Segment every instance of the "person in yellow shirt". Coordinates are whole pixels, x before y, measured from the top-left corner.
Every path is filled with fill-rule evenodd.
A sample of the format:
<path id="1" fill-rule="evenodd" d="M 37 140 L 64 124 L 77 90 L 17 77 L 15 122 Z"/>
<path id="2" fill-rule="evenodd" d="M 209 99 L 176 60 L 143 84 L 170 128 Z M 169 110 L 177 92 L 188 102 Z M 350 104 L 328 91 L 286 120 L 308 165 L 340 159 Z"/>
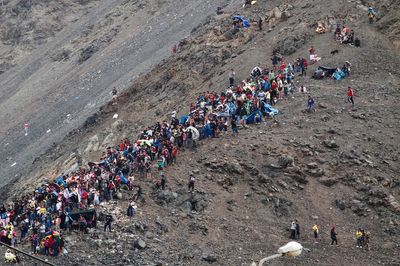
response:
<path id="1" fill-rule="evenodd" d="M 357 242 L 357 246 L 355 247 L 362 248 L 363 246 L 362 240 L 363 234 L 361 228 L 358 228 L 358 229 L 355 234 Z"/>
<path id="2" fill-rule="evenodd" d="M 315 243 L 318 243 L 319 231 L 318 225 L 316 224 L 314 224 L 312 228 L 312 229 L 314 236 Z"/>

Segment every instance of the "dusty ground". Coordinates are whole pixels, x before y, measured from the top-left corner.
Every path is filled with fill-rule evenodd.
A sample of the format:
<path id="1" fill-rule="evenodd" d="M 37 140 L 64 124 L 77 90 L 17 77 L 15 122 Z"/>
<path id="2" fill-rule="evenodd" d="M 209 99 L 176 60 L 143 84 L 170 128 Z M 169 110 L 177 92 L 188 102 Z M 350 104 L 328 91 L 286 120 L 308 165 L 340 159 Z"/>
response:
<path id="1" fill-rule="evenodd" d="M 180 154 L 178 164 L 167 169 L 171 192 L 164 195 L 152 190 L 150 183 L 145 183 L 145 202 L 139 205 L 140 212 L 133 224 L 124 217 L 127 201 L 121 201 L 103 207 L 98 211 L 114 213 L 120 220 L 113 234 L 104 234 L 99 230 L 93 230 L 89 236 L 70 234 L 66 240 L 71 256 L 59 258 L 55 263 L 77 265 L 84 261 L 89 264 L 144 265 L 208 265 L 213 259 L 215 265 L 246 265 L 269 254 L 288 241 L 290 221 L 295 217 L 300 221 L 302 232 L 301 243 L 312 251 L 294 259 L 280 259 L 270 265 L 396 265 L 400 264 L 398 239 L 400 221 L 399 168 L 399 96 L 400 74 L 397 66 L 400 62 L 399 51 L 395 49 L 396 32 L 380 31 L 380 24 L 384 17 L 374 25 L 368 25 L 364 11 L 357 1 L 324 2 L 323 6 L 315 1 L 293 1 L 287 11 L 290 15 L 288 19 L 266 22 L 262 33 L 254 29 L 231 36 L 224 34 L 229 30 L 230 16 L 213 17 L 209 22 L 193 31 L 193 35 L 181 42 L 181 52 L 161 62 L 154 71 L 138 78 L 116 106 L 106 105 L 81 128 L 70 133 L 62 143 L 56 145 L 34 163 L 31 177 L 50 178 L 73 167 L 98 158 L 105 147 L 126 136 L 133 137 L 144 126 L 165 118 L 174 110 L 183 115 L 200 91 L 213 90 L 221 91 L 226 87 L 228 69 L 234 68 L 239 78 L 245 78 L 255 65 L 270 65 L 271 49 L 278 43 L 283 48 L 296 51 L 285 55 L 288 61 L 307 54 L 307 49 L 311 44 L 315 47 L 324 65 L 341 66 L 346 59 L 353 63 L 352 75 L 340 82 L 328 79 L 316 81 L 309 78 L 316 66 L 310 66 L 307 77 L 298 77 L 299 84 L 304 84 L 319 106 L 314 114 L 303 113 L 307 95 L 296 94 L 276 106 L 283 113 L 278 117 L 279 125 L 268 123 L 241 130 L 238 139 L 229 134 L 210 140 L 200 142 L 195 151 L 186 150 Z M 340 45 L 333 41 L 332 34 L 314 35 L 313 29 L 316 22 L 324 20 L 328 15 L 331 22 L 344 23 L 354 29 L 362 44 L 361 49 Z M 371 232 L 371 252 L 355 248 L 354 231 L 360 225 Z M 243 10 L 239 7 L 226 10 L 233 13 L 242 12 L 250 17 L 265 16 L 277 3 L 269 3 Z M 185 190 L 188 171 L 195 171 L 197 178 L 197 191 L 192 199 Z M 346 101 L 346 89 L 349 84 L 356 90 L 356 108 L 350 108 Z M 337 226 L 339 247 L 329 246 L 329 228 L 334 222 Z M 315 222 L 320 225 L 322 238 L 320 244 L 314 244 L 311 238 L 311 226 Z M 26 181 L 8 189 L 12 194 L 26 187 Z M 141 238 L 148 246 L 144 249 L 136 249 L 134 242 Z M 277 167 L 281 157 L 294 162 L 286 167 Z M 194 202 L 198 212 L 188 210 L 188 202 Z M 339 49 L 338 55 L 329 54 L 334 49 Z M 344 16 L 338 10 L 348 10 Z M 112 118 L 115 113 L 119 115 L 118 120 Z M 127 191 L 123 197 L 130 198 Z"/>

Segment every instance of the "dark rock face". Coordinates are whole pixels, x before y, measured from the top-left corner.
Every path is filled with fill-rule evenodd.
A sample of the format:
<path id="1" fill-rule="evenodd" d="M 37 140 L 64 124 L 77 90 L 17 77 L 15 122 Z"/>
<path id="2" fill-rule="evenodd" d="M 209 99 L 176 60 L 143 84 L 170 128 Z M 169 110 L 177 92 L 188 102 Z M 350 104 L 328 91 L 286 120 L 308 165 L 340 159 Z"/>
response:
<path id="1" fill-rule="evenodd" d="M 87 60 L 95 53 L 99 50 L 98 46 L 92 44 L 87 47 L 81 50 L 80 55 L 78 61 L 79 65 Z"/>

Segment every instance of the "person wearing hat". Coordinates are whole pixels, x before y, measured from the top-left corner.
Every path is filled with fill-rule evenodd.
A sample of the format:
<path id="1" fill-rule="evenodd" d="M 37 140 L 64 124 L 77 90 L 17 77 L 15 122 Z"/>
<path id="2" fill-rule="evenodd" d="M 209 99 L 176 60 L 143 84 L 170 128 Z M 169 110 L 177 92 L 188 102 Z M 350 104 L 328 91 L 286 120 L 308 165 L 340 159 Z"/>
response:
<path id="1" fill-rule="evenodd" d="M 189 176 L 188 187 L 188 192 L 192 192 L 194 191 L 195 179 L 193 174 L 191 172 Z"/>

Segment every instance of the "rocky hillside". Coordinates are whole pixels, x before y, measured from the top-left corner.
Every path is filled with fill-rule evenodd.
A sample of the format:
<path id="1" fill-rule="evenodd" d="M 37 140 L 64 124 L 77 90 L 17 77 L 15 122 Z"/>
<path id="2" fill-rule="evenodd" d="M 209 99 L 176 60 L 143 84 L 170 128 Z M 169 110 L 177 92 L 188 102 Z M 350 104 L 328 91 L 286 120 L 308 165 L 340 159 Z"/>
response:
<path id="1" fill-rule="evenodd" d="M 31 175 L 8 187 L 8 193 L 12 196 L 62 172 L 74 169 L 100 157 L 105 148 L 125 137 L 134 138 L 143 127 L 168 118 L 173 110 L 183 115 L 200 92 L 225 90 L 227 83 L 227 74 L 232 67 L 240 79 L 246 79 L 252 67 L 270 65 L 271 50 L 279 46 L 287 61 L 308 56 L 307 50 L 311 45 L 315 47 L 323 65 L 340 66 L 347 60 L 353 64 L 351 76 L 341 81 L 328 79 L 314 80 L 310 78 L 317 65 L 310 66 L 306 77 L 296 77 L 298 85 L 304 84 L 319 106 L 314 114 L 304 112 L 307 95 L 298 93 L 278 103 L 277 108 L 282 112 L 275 120 L 241 130 L 237 138 L 227 134 L 215 139 L 201 141 L 195 151 L 187 150 L 181 152 L 177 164 L 167 169 L 170 191 L 158 193 L 149 182 L 143 182 L 146 197 L 139 205 L 139 213 L 134 221 L 129 221 L 124 212 L 131 192 L 124 192 L 123 199 L 100 207 L 99 213 L 112 213 L 118 222 L 113 233 L 104 233 L 100 230 L 91 230 L 89 235 L 67 234 L 66 246 L 70 253 L 69 257 L 59 257 L 54 263 L 66 265 L 82 264 L 153 265 L 247 265 L 273 253 L 288 241 L 290 221 L 295 218 L 299 220 L 302 230 L 301 243 L 311 251 L 295 259 L 283 258 L 275 261 L 270 265 L 398 265 L 400 261 L 398 238 L 400 221 L 399 166 L 399 116 L 400 55 L 396 48 L 397 28 L 382 27 L 384 21 L 397 21 L 396 13 L 386 12 L 382 3 L 379 20 L 373 25 L 368 24 L 364 1 L 324 1 L 324 5 L 311 1 L 291 1 L 287 4 L 269 0 L 245 9 L 238 5 L 226 9 L 227 14 L 214 17 L 193 30 L 191 35 L 180 42 L 177 54 L 161 62 L 153 71 L 138 78 L 120 99 L 117 106 L 107 104 L 87 120 L 84 126 L 68 134 L 63 141 L 38 158 L 30 169 Z M 333 31 L 337 24 L 350 26 L 361 41 L 361 48 L 342 45 L 333 40 Z M 256 21 L 260 17 L 264 18 L 263 31 L 258 31 L 255 23 L 249 30 L 231 31 L 231 15 L 240 13 Z M 371 251 L 361 250 L 355 247 L 354 232 L 357 227 L 363 227 L 371 232 Z M 189 195 L 186 189 L 187 174 L 192 171 L 197 176 L 196 193 Z M 312 240 L 311 227 L 314 222 L 320 224 L 322 241 L 316 245 Z M 330 246 L 329 230 L 332 224 L 337 224 L 339 247 Z M 350 108 L 346 100 L 346 86 L 352 86 L 356 92 L 354 108 Z M 320 35 L 313 31 L 319 22 L 327 26 L 328 32 Z M 396 10 L 396 1 L 386 1 L 387 10 Z"/>

